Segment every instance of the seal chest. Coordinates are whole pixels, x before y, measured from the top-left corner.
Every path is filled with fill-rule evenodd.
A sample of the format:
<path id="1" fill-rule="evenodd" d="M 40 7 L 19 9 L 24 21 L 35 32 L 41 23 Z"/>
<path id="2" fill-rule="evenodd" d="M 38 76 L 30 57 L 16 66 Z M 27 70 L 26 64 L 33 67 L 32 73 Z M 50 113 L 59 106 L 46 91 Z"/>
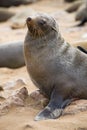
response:
<path id="1" fill-rule="evenodd" d="M 46 15 L 48 14 L 38 14 L 35 18 L 29 17 L 26 21 L 28 29 L 24 44 L 24 50 L 25 60 L 28 72 L 31 78 L 34 83 L 42 92 L 46 94 L 46 96 L 50 99 L 49 104 L 45 107 L 43 111 L 38 114 L 35 119 L 35 120 L 48 119 L 53 119 L 57 118 L 61 115 L 62 111 L 65 107 L 65 106 L 71 102 L 73 98 L 87 98 L 87 82 L 86 78 L 87 74 L 86 68 L 87 70 L 87 58 L 86 54 L 71 46 L 62 38 L 58 28 L 58 26 L 56 22 L 53 17 Z"/>

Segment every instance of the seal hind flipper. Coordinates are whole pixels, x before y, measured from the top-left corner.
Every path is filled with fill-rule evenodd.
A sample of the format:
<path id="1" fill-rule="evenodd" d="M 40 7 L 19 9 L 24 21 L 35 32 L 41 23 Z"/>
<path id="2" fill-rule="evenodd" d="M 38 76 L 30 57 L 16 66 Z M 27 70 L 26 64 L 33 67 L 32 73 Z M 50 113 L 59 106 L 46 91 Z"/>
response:
<path id="1" fill-rule="evenodd" d="M 51 98 L 49 103 L 45 108 L 45 109 L 38 114 L 35 118 L 35 121 L 43 120 L 50 119 L 55 119 L 61 116 L 62 113 L 64 108 L 65 108 L 65 106 L 69 105 L 71 103 L 72 99 L 69 99 L 63 100 L 63 96 L 62 95 L 58 95 L 58 93 L 54 90 L 52 93 Z"/>

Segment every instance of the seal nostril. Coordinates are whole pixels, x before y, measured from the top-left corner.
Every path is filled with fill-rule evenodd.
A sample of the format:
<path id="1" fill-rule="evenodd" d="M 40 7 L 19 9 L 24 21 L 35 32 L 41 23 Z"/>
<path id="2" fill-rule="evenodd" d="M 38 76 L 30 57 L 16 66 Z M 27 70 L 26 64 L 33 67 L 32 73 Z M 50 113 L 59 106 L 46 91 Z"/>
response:
<path id="1" fill-rule="evenodd" d="M 29 16 L 27 19 L 27 21 L 31 21 L 32 20 Z"/>

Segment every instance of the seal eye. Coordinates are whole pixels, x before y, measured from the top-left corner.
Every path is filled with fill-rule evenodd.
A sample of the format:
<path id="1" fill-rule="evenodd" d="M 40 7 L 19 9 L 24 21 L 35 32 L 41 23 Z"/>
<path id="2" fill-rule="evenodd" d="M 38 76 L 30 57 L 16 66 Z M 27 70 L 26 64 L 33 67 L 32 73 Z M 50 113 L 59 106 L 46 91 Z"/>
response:
<path id="1" fill-rule="evenodd" d="M 39 25 L 44 26 L 46 23 L 46 21 L 44 20 L 39 20 L 38 23 Z"/>

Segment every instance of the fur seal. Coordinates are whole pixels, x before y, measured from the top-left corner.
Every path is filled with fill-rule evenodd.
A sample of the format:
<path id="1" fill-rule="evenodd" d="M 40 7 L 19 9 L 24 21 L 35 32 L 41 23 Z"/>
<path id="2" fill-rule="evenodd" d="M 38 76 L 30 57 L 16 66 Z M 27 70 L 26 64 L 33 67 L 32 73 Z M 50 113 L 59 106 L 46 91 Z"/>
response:
<path id="1" fill-rule="evenodd" d="M 82 0 L 77 1 L 79 0 L 76 1 L 72 4 L 74 5 L 72 5 L 65 10 L 70 13 L 71 13 L 75 11 L 77 11 L 76 15 L 75 16 L 75 20 L 78 21 L 79 19 L 80 23 L 75 26 L 83 26 L 87 21 L 87 0 L 82 1 Z"/>
<path id="2" fill-rule="evenodd" d="M 50 16 L 47 14 L 38 14 L 35 18 L 33 17 L 28 17 L 26 21 L 28 29 L 27 36 L 26 34 L 24 45 L 24 53 L 26 65 L 29 74 L 33 82 L 49 99 L 50 100 L 48 104 L 35 118 L 35 120 L 51 119 L 55 119 L 61 116 L 62 112 L 67 105 L 71 103 L 71 101 L 75 98 L 82 98 L 87 99 L 87 55 L 78 49 L 71 46 L 63 39 L 59 31 L 58 25 L 54 18 Z"/>
<path id="3" fill-rule="evenodd" d="M 75 0 L 63 0 L 66 2 L 73 2 L 77 0 Z"/>
<path id="4" fill-rule="evenodd" d="M 83 3 L 82 0 L 78 0 L 80 1 L 76 1 L 65 10 L 69 13 L 71 13 L 77 11 Z"/>
<path id="5" fill-rule="evenodd" d="M 14 69 L 17 68 L 24 66 L 25 64 L 23 53 L 23 42 L 22 41 L 18 41 L 18 42 L 9 43 L 3 44 L 0 45 L 0 67 L 6 67 Z"/>
<path id="6" fill-rule="evenodd" d="M 8 10 L 9 9 L 4 8 L 0 8 L 0 22 L 6 21 L 7 20 L 13 16 L 15 15 L 15 13 Z"/>
<path id="7" fill-rule="evenodd" d="M 80 8 L 78 10 L 76 14 L 75 18 L 76 22 L 78 20 L 81 22 L 76 26 L 83 26 L 87 21 L 87 1 L 84 1 Z"/>
<path id="8" fill-rule="evenodd" d="M 14 6 L 18 6 L 22 4 L 24 4 L 24 5 L 32 3 L 36 1 L 37 0 L 0 0 L 0 7 L 7 7 Z"/>

